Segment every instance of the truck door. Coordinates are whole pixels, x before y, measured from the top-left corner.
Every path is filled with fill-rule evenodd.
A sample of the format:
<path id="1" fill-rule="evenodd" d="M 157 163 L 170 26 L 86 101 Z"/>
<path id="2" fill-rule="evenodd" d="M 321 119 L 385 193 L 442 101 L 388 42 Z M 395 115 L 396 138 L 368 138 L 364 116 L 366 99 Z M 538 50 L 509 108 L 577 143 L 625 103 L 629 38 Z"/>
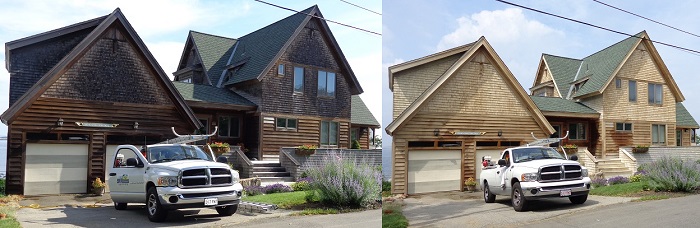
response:
<path id="1" fill-rule="evenodd" d="M 108 175 L 110 176 L 109 183 L 111 196 L 114 202 L 127 203 L 140 203 L 145 202 L 145 189 L 144 176 L 145 170 L 144 159 L 140 152 L 135 151 L 135 148 L 125 147 L 127 148 L 118 147 L 112 166 L 113 166 L 112 170 Z"/>
<path id="2" fill-rule="evenodd" d="M 508 189 L 510 188 L 508 181 L 507 174 L 510 170 L 511 162 L 510 151 L 506 150 L 502 153 L 502 154 L 499 160 L 502 159 L 506 160 L 506 166 L 500 166 L 497 168 L 496 175 L 496 180 L 494 180 L 494 186 L 490 189 L 494 189 L 495 186 L 495 190 L 491 190 L 496 194 L 501 194 L 501 195 L 509 193 Z"/>

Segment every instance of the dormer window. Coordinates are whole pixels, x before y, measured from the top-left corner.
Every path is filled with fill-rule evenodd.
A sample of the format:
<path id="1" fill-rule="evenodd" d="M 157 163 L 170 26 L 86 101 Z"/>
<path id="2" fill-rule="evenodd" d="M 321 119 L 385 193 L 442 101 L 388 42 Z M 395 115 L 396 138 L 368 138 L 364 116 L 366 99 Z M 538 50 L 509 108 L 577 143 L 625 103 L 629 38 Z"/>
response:
<path id="1" fill-rule="evenodd" d="M 181 82 L 186 83 L 192 83 L 192 78 L 186 78 L 188 79 L 181 80 Z"/>
<path id="2" fill-rule="evenodd" d="M 278 69 L 278 75 L 284 75 L 285 73 L 285 68 L 284 64 L 279 64 Z"/>

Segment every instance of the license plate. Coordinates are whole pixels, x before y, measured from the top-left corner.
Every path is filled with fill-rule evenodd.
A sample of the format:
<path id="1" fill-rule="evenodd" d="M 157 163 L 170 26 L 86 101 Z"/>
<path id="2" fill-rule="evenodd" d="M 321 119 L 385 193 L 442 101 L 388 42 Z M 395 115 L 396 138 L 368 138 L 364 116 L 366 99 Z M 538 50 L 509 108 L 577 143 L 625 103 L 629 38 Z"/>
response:
<path id="1" fill-rule="evenodd" d="M 570 196 L 571 194 L 571 189 L 567 189 L 569 190 L 561 190 L 560 192 L 560 196 L 564 197 L 565 196 Z"/>
<path id="2" fill-rule="evenodd" d="M 205 198 L 204 203 L 205 206 L 209 206 L 218 205 L 218 199 L 216 198 Z"/>

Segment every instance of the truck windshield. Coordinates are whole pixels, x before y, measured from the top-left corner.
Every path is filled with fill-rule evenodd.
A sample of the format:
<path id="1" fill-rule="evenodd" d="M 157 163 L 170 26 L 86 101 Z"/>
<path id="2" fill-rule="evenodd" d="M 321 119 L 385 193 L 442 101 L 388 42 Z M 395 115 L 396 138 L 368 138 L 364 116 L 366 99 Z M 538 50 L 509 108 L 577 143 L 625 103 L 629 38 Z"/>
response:
<path id="1" fill-rule="evenodd" d="M 516 163 L 535 160 L 544 159 L 566 159 L 562 155 L 552 148 L 520 148 L 512 150 L 514 158 L 514 162 Z"/>
<path id="2" fill-rule="evenodd" d="M 202 160 L 213 161 L 210 155 L 199 148 L 195 146 L 185 145 L 169 145 L 165 146 L 157 146 L 148 148 L 147 158 L 150 163 L 156 163 L 172 161 L 183 160 Z"/>

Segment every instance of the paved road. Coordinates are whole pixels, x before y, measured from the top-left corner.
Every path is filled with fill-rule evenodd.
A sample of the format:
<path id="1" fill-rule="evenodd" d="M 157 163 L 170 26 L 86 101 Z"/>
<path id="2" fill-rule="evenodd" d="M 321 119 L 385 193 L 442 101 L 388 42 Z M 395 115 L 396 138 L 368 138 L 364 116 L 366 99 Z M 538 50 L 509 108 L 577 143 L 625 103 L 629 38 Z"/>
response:
<path id="1" fill-rule="evenodd" d="M 481 193 L 470 193 L 452 192 L 450 193 L 440 193 L 408 198 L 404 200 L 406 204 L 403 212 L 409 221 L 410 227 L 518 227 L 524 224 L 571 213 L 578 214 L 582 211 L 598 208 L 602 206 L 627 202 L 634 198 L 590 196 L 583 205 L 572 205 L 568 199 L 548 199 L 531 202 L 530 212 L 516 212 L 511 208 L 510 200 L 505 197 L 498 197 L 495 203 L 485 204 L 481 198 Z"/>
<path id="2" fill-rule="evenodd" d="M 524 227 L 535 227 L 539 228 L 556 227 L 593 227 L 597 228 L 610 227 L 632 227 L 636 228 L 655 227 L 696 227 L 700 226 L 700 195 L 693 195 L 691 196 L 653 201 L 639 202 L 611 205 L 588 211 L 560 216 L 539 222 L 529 224 Z"/>
<path id="3" fill-rule="evenodd" d="M 273 219 L 259 219 L 231 226 L 242 227 L 248 227 L 253 228 L 258 227 L 262 228 L 275 227 L 290 227 L 307 228 L 322 227 L 326 228 L 335 227 L 363 227 L 367 228 L 372 227 L 381 227 L 382 220 L 381 215 L 381 210 L 369 210 L 360 212 L 343 214 L 329 215 L 301 216 L 290 216 Z"/>

